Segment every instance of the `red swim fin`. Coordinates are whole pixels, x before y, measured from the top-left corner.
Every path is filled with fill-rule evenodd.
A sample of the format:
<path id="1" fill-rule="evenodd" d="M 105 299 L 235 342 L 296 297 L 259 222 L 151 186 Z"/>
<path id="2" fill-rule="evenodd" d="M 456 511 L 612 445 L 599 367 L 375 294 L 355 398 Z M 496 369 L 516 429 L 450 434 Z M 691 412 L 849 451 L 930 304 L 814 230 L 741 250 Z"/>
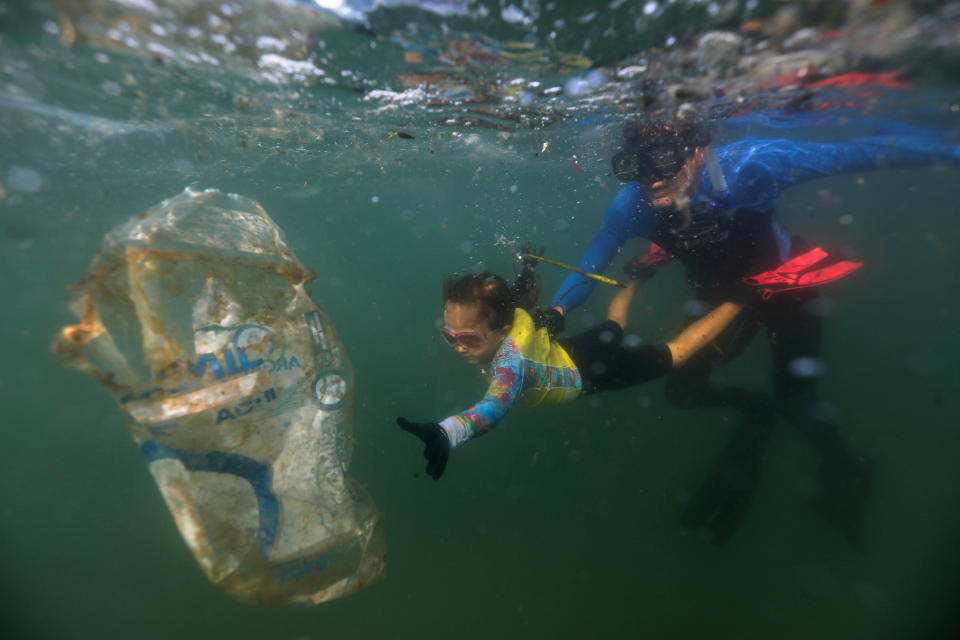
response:
<path id="1" fill-rule="evenodd" d="M 840 260 L 818 269 L 811 269 L 830 255 L 821 248 L 815 248 L 789 260 L 775 269 L 752 276 L 741 278 L 746 284 L 761 288 L 763 300 L 767 300 L 774 294 L 781 291 L 817 286 L 846 276 L 860 268 L 862 263 L 844 260 Z"/>
<path id="2" fill-rule="evenodd" d="M 798 287 L 814 286 L 842 278 L 857 270 L 864 265 L 863 263 L 848 261 L 839 261 L 826 267 L 802 274 L 798 279 Z"/>

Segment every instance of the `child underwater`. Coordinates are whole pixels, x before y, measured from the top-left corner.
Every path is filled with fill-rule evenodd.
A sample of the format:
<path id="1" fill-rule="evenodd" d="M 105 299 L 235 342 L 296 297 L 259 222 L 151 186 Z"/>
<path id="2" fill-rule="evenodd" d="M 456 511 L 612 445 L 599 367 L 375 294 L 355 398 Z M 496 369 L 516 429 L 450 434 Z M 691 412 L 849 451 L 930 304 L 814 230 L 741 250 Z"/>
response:
<path id="1" fill-rule="evenodd" d="M 695 353 L 716 338 L 741 310 L 742 304 L 731 302 L 723 303 L 690 325 L 675 339 L 659 344 L 645 345 L 624 336 L 628 312 L 641 280 L 633 280 L 615 296 L 608 309 L 607 319 L 596 327 L 573 337 L 554 339 L 545 327 L 538 327 L 525 307 L 533 307 L 524 298 L 523 273 L 513 287 L 497 274 L 485 272 L 448 277 L 443 284 L 443 325 L 439 328 L 446 342 L 469 363 L 490 368 L 491 381 L 484 398 L 467 410 L 433 423 L 416 423 L 399 416 L 396 421 L 400 427 L 421 439 L 425 446 L 426 473 L 436 480 L 443 475 L 451 449 L 494 428 L 516 401 L 529 406 L 564 403 L 586 394 L 635 386 L 659 377 L 682 365 Z"/>

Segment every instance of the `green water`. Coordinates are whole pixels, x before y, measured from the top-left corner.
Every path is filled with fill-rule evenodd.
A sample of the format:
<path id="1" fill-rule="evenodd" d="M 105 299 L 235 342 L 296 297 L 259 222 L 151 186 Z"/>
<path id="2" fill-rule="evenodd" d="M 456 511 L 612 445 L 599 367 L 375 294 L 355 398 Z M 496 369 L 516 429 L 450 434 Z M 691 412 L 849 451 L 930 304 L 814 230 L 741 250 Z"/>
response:
<path id="1" fill-rule="evenodd" d="M 106 135 L 28 110 L 6 108 L 1 119 L 0 174 L 15 166 L 32 167 L 44 180 L 38 191 L 8 190 L 0 202 L 3 320 L 0 326 L 2 419 L 0 538 L 0 625 L 6 638 L 597 638 L 601 637 L 947 640 L 958 627 L 960 486 L 954 459 L 960 450 L 960 372 L 956 364 L 960 234 L 953 194 L 960 168 L 938 167 L 827 178 L 789 190 L 779 213 L 794 232 L 850 248 L 867 266 L 826 293 L 835 305 L 825 325 L 821 395 L 836 408 L 844 434 L 876 460 L 878 475 L 860 544 L 851 544 L 814 515 L 808 504 L 816 488 L 816 456 L 795 430 L 781 422 L 766 460 L 761 491 L 743 527 L 720 549 L 679 527 L 680 511 L 734 426 L 724 411 L 682 411 L 666 405 L 661 382 L 551 408 L 515 409 L 495 433 L 453 452 L 446 475 L 438 483 L 424 476 L 419 443 L 395 427 L 395 418 L 438 420 L 476 401 L 484 380 L 443 345 L 435 330 L 442 276 L 479 265 L 508 274 L 511 254 L 495 238 L 532 238 L 558 260 L 578 261 L 616 188 L 607 163 L 618 128 L 564 125 L 537 131 L 466 131 L 427 125 L 408 113 L 375 115 L 358 97 L 301 95 L 285 103 L 294 117 L 262 107 L 231 107 L 230 92 L 110 53 L 112 64 L 97 66 L 93 49 L 64 49 L 38 29 L 48 14 L 18 16 L 25 31 L 5 30 L 7 78 L 27 87 L 29 74 L 8 70 L 12 64 L 33 64 L 33 97 L 83 113 L 126 120 L 132 105 L 94 99 L 101 81 L 136 74 L 153 110 L 166 98 L 188 114 L 163 131 Z M 313 295 L 337 325 L 357 372 L 353 474 L 369 489 L 384 514 L 389 546 L 389 577 L 358 595 L 312 608 L 259 608 L 233 602 L 208 583 L 183 543 L 111 396 L 94 381 L 57 365 L 48 350 L 54 332 L 73 320 L 65 287 L 82 277 L 104 232 L 189 185 L 244 194 L 261 202 L 282 228 L 301 261 L 319 272 Z M 634 328 L 646 340 L 663 340 L 675 331 L 688 293 L 678 268 L 645 286 L 633 310 Z M 721 372 L 722 380 L 760 387 L 767 384 L 768 347 L 760 341 Z M 611 292 L 600 288 L 567 322 L 571 333 L 601 318 Z M 543 267 L 546 296 L 555 291 L 564 274 Z M 396 127 L 410 128 L 416 139 L 384 139 Z M 615 269 L 645 245 L 637 241 L 618 258 Z M 173 94 L 181 86 L 195 86 L 197 100 Z"/>

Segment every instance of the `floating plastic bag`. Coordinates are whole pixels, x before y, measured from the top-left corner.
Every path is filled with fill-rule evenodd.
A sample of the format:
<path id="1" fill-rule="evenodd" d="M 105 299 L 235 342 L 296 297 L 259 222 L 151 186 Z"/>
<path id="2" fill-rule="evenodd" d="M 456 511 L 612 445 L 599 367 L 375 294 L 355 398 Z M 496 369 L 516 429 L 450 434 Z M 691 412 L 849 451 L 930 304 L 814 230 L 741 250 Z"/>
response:
<path id="1" fill-rule="evenodd" d="M 344 472 L 351 454 L 352 368 L 332 324 L 304 289 L 314 276 L 288 249 L 281 231 L 258 203 L 238 195 L 187 190 L 108 232 L 88 276 L 74 287 L 74 309 L 82 323 L 64 328 L 54 342 L 54 351 L 68 357 L 69 363 L 93 375 L 112 391 L 131 419 L 131 431 L 186 542 L 210 580 L 235 597 L 264 604 L 317 603 L 352 593 L 381 578 L 385 569 L 385 544 L 379 512 L 363 488 Z"/>

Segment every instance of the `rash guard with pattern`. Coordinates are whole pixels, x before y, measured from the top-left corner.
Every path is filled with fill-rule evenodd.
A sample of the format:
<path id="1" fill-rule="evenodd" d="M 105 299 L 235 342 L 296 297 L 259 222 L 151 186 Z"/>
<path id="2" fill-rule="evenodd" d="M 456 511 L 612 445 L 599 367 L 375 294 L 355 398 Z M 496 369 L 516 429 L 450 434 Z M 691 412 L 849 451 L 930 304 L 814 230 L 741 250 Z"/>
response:
<path id="1" fill-rule="evenodd" d="M 491 362 L 491 382 L 482 400 L 465 411 L 442 420 L 440 424 L 454 447 L 491 430 L 517 401 L 532 406 L 570 401 L 581 394 L 582 382 L 579 371 L 565 350 L 548 336 L 546 329 L 536 329 L 530 315 L 522 309 L 515 309 L 512 329 L 501 345 Z"/>

